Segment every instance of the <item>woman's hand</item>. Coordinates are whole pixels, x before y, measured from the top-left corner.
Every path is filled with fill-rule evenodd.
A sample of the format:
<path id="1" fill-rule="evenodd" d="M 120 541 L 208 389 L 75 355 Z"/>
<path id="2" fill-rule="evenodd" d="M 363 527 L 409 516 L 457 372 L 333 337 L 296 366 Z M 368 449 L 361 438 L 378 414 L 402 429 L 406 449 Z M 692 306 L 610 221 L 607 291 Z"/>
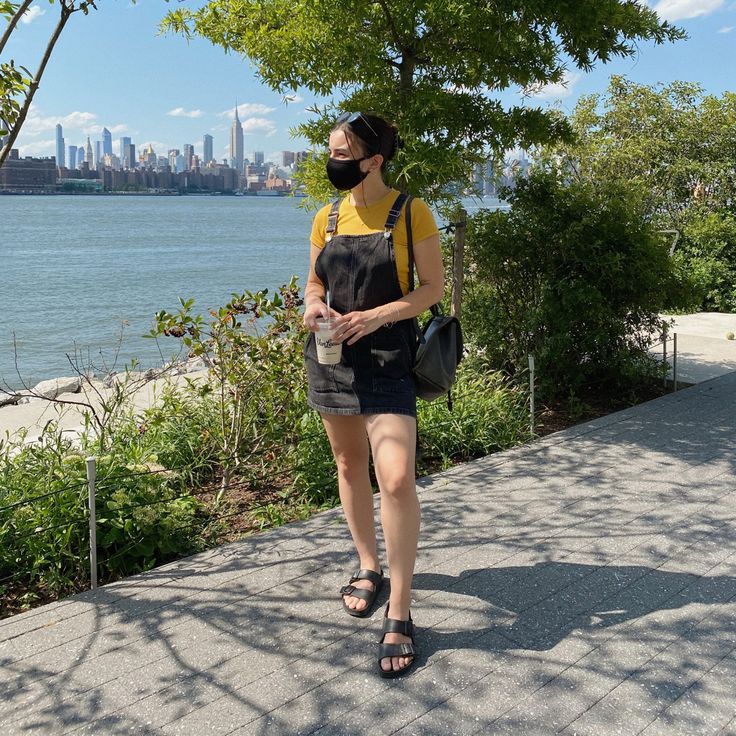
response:
<path id="1" fill-rule="evenodd" d="M 305 325 L 310 331 L 315 332 L 317 328 L 316 320 L 320 318 L 327 319 L 329 315 L 338 325 L 342 320 L 339 313 L 332 308 L 328 309 L 327 305 L 319 299 L 313 299 L 306 307 L 303 317 L 303 321 Z"/>
<path id="2" fill-rule="evenodd" d="M 384 321 L 376 309 L 371 309 L 364 311 L 354 311 L 343 315 L 341 319 L 343 330 L 336 338 L 335 342 L 346 342 L 347 345 L 351 345 L 363 337 L 375 331 L 384 324 Z"/>

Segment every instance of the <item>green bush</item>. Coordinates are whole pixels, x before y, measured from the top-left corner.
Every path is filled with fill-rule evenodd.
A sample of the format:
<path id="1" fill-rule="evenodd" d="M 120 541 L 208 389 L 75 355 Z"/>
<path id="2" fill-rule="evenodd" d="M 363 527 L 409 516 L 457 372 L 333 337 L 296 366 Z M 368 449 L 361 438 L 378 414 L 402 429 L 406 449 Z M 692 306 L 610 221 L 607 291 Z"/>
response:
<path id="1" fill-rule="evenodd" d="M 444 397 L 429 403 L 418 401 L 419 451 L 419 473 L 434 472 L 440 467 L 445 468 L 457 463 L 506 449 L 520 443 L 529 437 L 529 397 L 526 389 L 514 385 L 501 373 L 493 371 L 486 356 L 476 351 L 471 351 L 459 366 L 457 381 L 452 391 L 453 405 L 451 412 Z"/>
<path id="2" fill-rule="evenodd" d="M 605 383 L 610 389 L 628 386 L 632 376 L 657 374 L 660 369 L 646 354 L 652 334 L 662 329 L 658 314 L 666 305 L 682 301 L 687 290 L 678 279 L 664 241 L 647 222 L 637 194 L 613 183 L 602 189 L 586 183 L 565 182 L 554 172 L 537 169 L 526 179 L 519 180 L 515 189 L 502 194 L 512 204 L 509 211 L 481 211 L 468 223 L 464 323 L 468 338 L 485 350 L 492 366 L 514 373 L 527 368 L 529 354 L 534 354 L 540 395 L 545 398 L 576 394 Z"/>
<path id="3" fill-rule="evenodd" d="M 690 308 L 695 311 L 736 312 L 736 218 L 733 213 L 726 211 L 709 212 L 701 207 L 684 213 L 682 225 L 682 235 L 674 254 L 674 260 L 680 270 L 689 273 L 695 285 L 696 296 Z"/>
<path id="4" fill-rule="evenodd" d="M 0 582 L 0 596 L 12 586 L 28 587 L 30 597 L 62 594 L 85 585 L 89 579 L 88 555 L 89 551 L 88 498 L 85 457 L 62 434 L 54 424 L 49 424 L 37 443 L 24 445 L 22 434 L 13 442 L 0 442 Z M 188 491 L 187 473 L 168 471 L 159 466 L 155 455 L 144 456 L 139 448 L 128 448 L 129 452 L 98 456 L 96 464 L 96 497 L 99 574 L 103 580 L 137 572 L 204 548 L 205 540 L 202 534 L 207 518 L 203 504 Z"/>

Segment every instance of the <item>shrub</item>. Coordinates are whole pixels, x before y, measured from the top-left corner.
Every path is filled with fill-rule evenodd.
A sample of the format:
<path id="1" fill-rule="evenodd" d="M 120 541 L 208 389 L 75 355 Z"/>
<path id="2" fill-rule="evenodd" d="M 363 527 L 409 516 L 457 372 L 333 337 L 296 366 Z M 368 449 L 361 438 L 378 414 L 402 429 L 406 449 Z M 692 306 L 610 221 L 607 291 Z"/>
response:
<path id="1" fill-rule="evenodd" d="M 682 236 L 673 255 L 678 268 L 691 274 L 696 290 L 696 297 L 690 307 L 695 311 L 736 312 L 736 218 L 733 213 L 726 211 L 710 211 L 699 209 L 684 213 L 682 226 Z"/>
<path id="2" fill-rule="evenodd" d="M 586 183 L 566 183 L 554 172 L 537 169 L 526 179 L 519 179 L 515 190 L 502 192 L 512 206 L 510 211 L 480 211 L 469 223 L 467 242 L 468 261 L 465 288 L 465 326 L 469 338 L 486 351 L 492 366 L 514 373 L 527 367 L 528 354 L 534 354 L 541 397 L 575 394 L 605 382 L 612 388 L 628 384 L 632 375 L 656 374 L 659 369 L 646 353 L 653 333 L 662 329 L 658 314 L 668 302 L 682 300 L 685 289 L 678 281 L 665 244 L 646 221 L 637 193 L 613 184 L 602 189 Z"/>

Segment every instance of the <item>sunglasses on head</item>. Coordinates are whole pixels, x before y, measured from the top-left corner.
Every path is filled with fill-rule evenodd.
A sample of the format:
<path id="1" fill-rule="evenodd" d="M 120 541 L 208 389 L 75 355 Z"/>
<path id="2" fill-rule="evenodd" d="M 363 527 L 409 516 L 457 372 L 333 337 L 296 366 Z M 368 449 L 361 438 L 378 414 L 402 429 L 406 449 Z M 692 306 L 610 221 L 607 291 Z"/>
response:
<path id="1" fill-rule="evenodd" d="M 346 112 L 335 121 L 335 125 L 339 125 L 344 123 L 348 124 L 353 132 L 363 141 L 370 142 L 365 134 L 366 128 L 375 140 L 377 145 L 380 140 L 379 136 L 375 130 L 360 112 Z"/>

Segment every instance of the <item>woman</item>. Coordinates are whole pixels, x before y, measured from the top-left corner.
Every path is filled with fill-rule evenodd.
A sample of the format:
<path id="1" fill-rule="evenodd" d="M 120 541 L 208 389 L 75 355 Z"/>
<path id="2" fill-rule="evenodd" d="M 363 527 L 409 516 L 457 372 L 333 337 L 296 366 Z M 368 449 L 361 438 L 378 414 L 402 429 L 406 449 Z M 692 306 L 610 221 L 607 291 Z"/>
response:
<path id="1" fill-rule="evenodd" d="M 314 333 L 317 319 L 332 316 L 337 342 L 342 343 L 342 357 L 338 365 L 322 365 L 317 362 L 314 335 L 310 335 L 305 351 L 309 384 L 308 403 L 320 413 L 337 464 L 340 499 L 359 558 L 359 569 L 341 590 L 344 608 L 351 616 L 368 616 L 384 580 L 378 557 L 369 468 L 369 450 L 372 454 L 381 500 L 381 519 L 390 570 L 390 595 L 384 618 L 384 634 L 379 647 L 379 673 L 384 677 L 396 677 L 410 670 L 416 655 L 410 611 L 411 586 L 420 526 L 420 510 L 415 487 L 416 397 L 411 370 L 417 343 L 412 319 L 443 296 L 443 269 L 438 230 L 429 207 L 419 199 L 411 202 L 413 250 L 420 287 L 409 292 L 409 267 L 404 196 L 384 183 L 383 172 L 400 144 L 397 129 L 377 116 L 349 112 L 337 119 L 329 138 L 328 178 L 337 190 L 349 190 L 349 196 L 318 211 L 312 226 L 310 271 L 305 292 L 304 324 Z M 329 289 L 330 310 L 325 301 Z"/>

